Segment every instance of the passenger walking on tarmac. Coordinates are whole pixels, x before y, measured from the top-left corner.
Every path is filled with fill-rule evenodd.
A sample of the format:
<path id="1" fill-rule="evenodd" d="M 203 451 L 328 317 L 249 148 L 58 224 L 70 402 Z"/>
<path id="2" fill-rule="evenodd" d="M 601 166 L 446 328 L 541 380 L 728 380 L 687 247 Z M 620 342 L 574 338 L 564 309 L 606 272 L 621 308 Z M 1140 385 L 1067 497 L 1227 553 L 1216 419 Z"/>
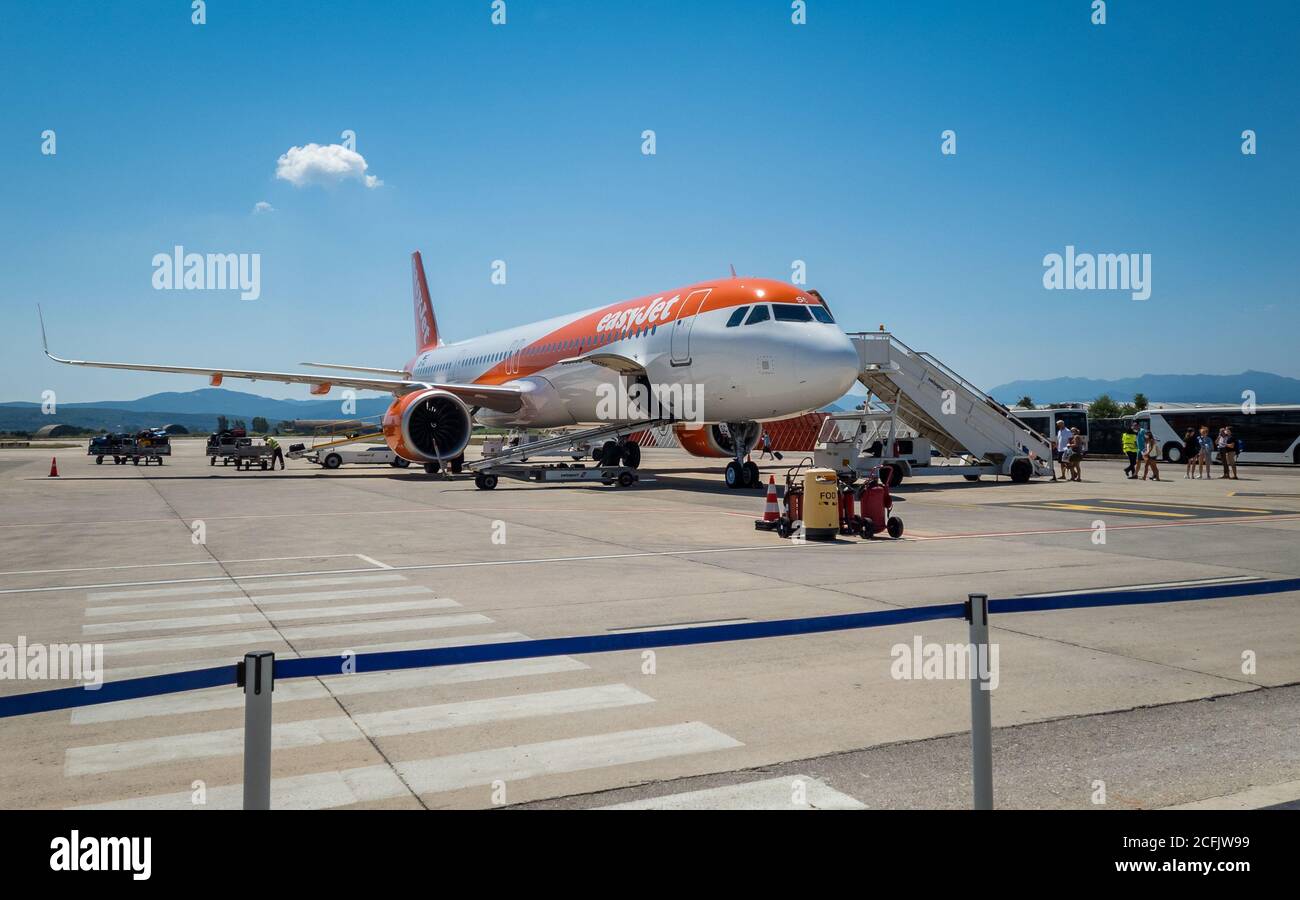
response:
<path id="1" fill-rule="evenodd" d="M 1200 429 L 1198 439 L 1199 447 L 1197 471 L 1192 477 L 1210 479 L 1210 463 L 1213 446 L 1213 442 L 1209 434 L 1209 427 L 1203 425 Z"/>
<path id="2" fill-rule="evenodd" d="M 1220 477 L 1224 479 L 1236 479 L 1236 452 L 1237 444 L 1230 427 L 1226 426 L 1220 430 L 1219 443 L 1220 461 L 1223 473 Z M 1231 475 L 1228 473 L 1231 468 Z"/>
<path id="3" fill-rule="evenodd" d="M 1124 471 L 1126 478 L 1133 479 L 1137 477 L 1138 457 L 1138 427 L 1135 420 L 1131 425 L 1129 431 L 1122 433 L 1122 449 L 1128 459 L 1128 465 Z"/>
<path id="4" fill-rule="evenodd" d="M 760 440 L 761 451 L 759 457 L 761 460 L 764 456 L 772 458 L 771 439 L 769 433 L 764 429 L 762 432 Z"/>
<path id="5" fill-rule="evenodd" d="M 273 454 L 270 465 L 274 468 L 275 463 L 278 459 L 281 471 L 285 469 L 285 462 L 282 450 L 277 440 L 273 436 L 269 435 L 265 439 L 265 443 L 272 448 Z"/>
<path id="6" fill-rule="evenodd" d="M 1061 480 L 1069 477 L 1068 465 L 1069 445 L 1073 435 L 1070 429 L 1066 428 L 1063 420 L 1057 420 L 1056 425 L 1057 429 L 1055 447 L 1053 455 L 1055 460 L 1061 465 Z"/>
<path id="7" fill-rule="evenodd" d="M 1198 463 L 1200 448 L 1195 429 L 1189 427 L 1184 435 L 1183 444 L 1183 453 L 1185 464 L 1185 479 L 1191 479 Z"/>
<path id="8" fill-rule="evenodd" d="M 1084 446 L 1084 439 L 1077 428 L 1073 428 L 1071 437 L 1067 452 L 1071 474 L 1070 481 L 1081 481 L 1081 463 Z"/>
<path id="9" fill-rule="evenodd" d="M 1154 436 L 1149 430 L 1145 436 L 1145 444 L 1142 456 L 1145 465 L 1142 480 L 1147 480 L 1148 474 L 1153 474 L 1152 480 L 1160 481 L 1157 459 L 1158 450 Z"/>

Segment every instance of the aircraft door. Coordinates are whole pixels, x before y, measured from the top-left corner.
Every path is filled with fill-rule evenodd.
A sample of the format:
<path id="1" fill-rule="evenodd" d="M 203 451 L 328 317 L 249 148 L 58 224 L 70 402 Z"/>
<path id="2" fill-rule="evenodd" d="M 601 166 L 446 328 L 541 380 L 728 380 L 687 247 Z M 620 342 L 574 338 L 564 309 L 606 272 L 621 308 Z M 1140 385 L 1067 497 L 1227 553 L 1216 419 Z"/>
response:
<path id="1" fill-rule="evenodd" d="M 673 322 L 673 328 L 671 338 L 671 363 L 675 366 L 682 366 L 691 364 L 690 338 L 699 311 L 705 299 L 712 289 L 702 289 L 693 292 L 687 296 L 680 308 L 677 316 Z"/>

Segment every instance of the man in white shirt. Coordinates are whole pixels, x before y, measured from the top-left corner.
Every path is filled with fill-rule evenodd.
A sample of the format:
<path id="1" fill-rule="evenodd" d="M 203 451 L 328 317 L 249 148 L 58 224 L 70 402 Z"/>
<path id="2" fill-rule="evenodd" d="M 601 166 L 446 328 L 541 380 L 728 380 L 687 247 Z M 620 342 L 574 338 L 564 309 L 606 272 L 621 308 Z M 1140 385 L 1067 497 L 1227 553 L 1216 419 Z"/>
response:
<path id="1" fill-rule="evenodd" d="M 1056 444 L 1054 456 L 1061 466 L 1061 479 L 1067 478 L 1067 462 L 1070 452 L 1070 443 L 1073 433 L 1070 428 L 1066 428 L 1063 420 L 1056 420 Z"/>

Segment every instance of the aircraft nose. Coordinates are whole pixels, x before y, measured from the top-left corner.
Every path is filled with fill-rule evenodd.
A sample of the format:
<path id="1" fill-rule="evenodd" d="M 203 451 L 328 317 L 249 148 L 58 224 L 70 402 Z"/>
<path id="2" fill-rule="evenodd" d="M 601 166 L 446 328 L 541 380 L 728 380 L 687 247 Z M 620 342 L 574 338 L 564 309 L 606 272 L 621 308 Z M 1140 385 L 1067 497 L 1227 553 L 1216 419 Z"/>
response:
<path id="1" fill-rule="evenodd" d="M 815 340 L 817 345 L 810 355 L 820 384 L 837 399 L 845 393 L 856 380 L 860 369 L 858 353 L 852 342 L 844 333 L 834 326 L 823 326 L 824 330 L 817 334 Z"/>

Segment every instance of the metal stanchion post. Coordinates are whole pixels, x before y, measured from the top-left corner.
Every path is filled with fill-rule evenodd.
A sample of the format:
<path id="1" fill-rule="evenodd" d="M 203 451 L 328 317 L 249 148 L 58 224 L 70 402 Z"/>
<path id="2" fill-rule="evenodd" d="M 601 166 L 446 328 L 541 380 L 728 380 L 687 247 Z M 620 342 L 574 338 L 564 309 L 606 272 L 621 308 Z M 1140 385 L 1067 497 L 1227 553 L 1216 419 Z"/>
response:
<path id="1" fill-rule="evenodd" d="M 987 666 L 980 666 L 980 659 L 989 660 L 988 596 L 984 594 L 969 594 L 966 606 L 966 617 L 969 623 L 969 635 L 974 671 L 970 673 L 971 711 L 971 729 L 974 799 L 974 808 L 978 810 L 991 810 L 993 805 L 991 734 L 991 702 Z"/>
<path id="2" fill-rule="evenodd" d="M 239 667 L 239 685 L 243 687 L 246 697 L 245 716 L 243 783 L 243 809 L 248 810 L 270 810 L 272 727 L 272 696 L 274 677 L 274 653 L 269 651 L 246 653 Z"/>

